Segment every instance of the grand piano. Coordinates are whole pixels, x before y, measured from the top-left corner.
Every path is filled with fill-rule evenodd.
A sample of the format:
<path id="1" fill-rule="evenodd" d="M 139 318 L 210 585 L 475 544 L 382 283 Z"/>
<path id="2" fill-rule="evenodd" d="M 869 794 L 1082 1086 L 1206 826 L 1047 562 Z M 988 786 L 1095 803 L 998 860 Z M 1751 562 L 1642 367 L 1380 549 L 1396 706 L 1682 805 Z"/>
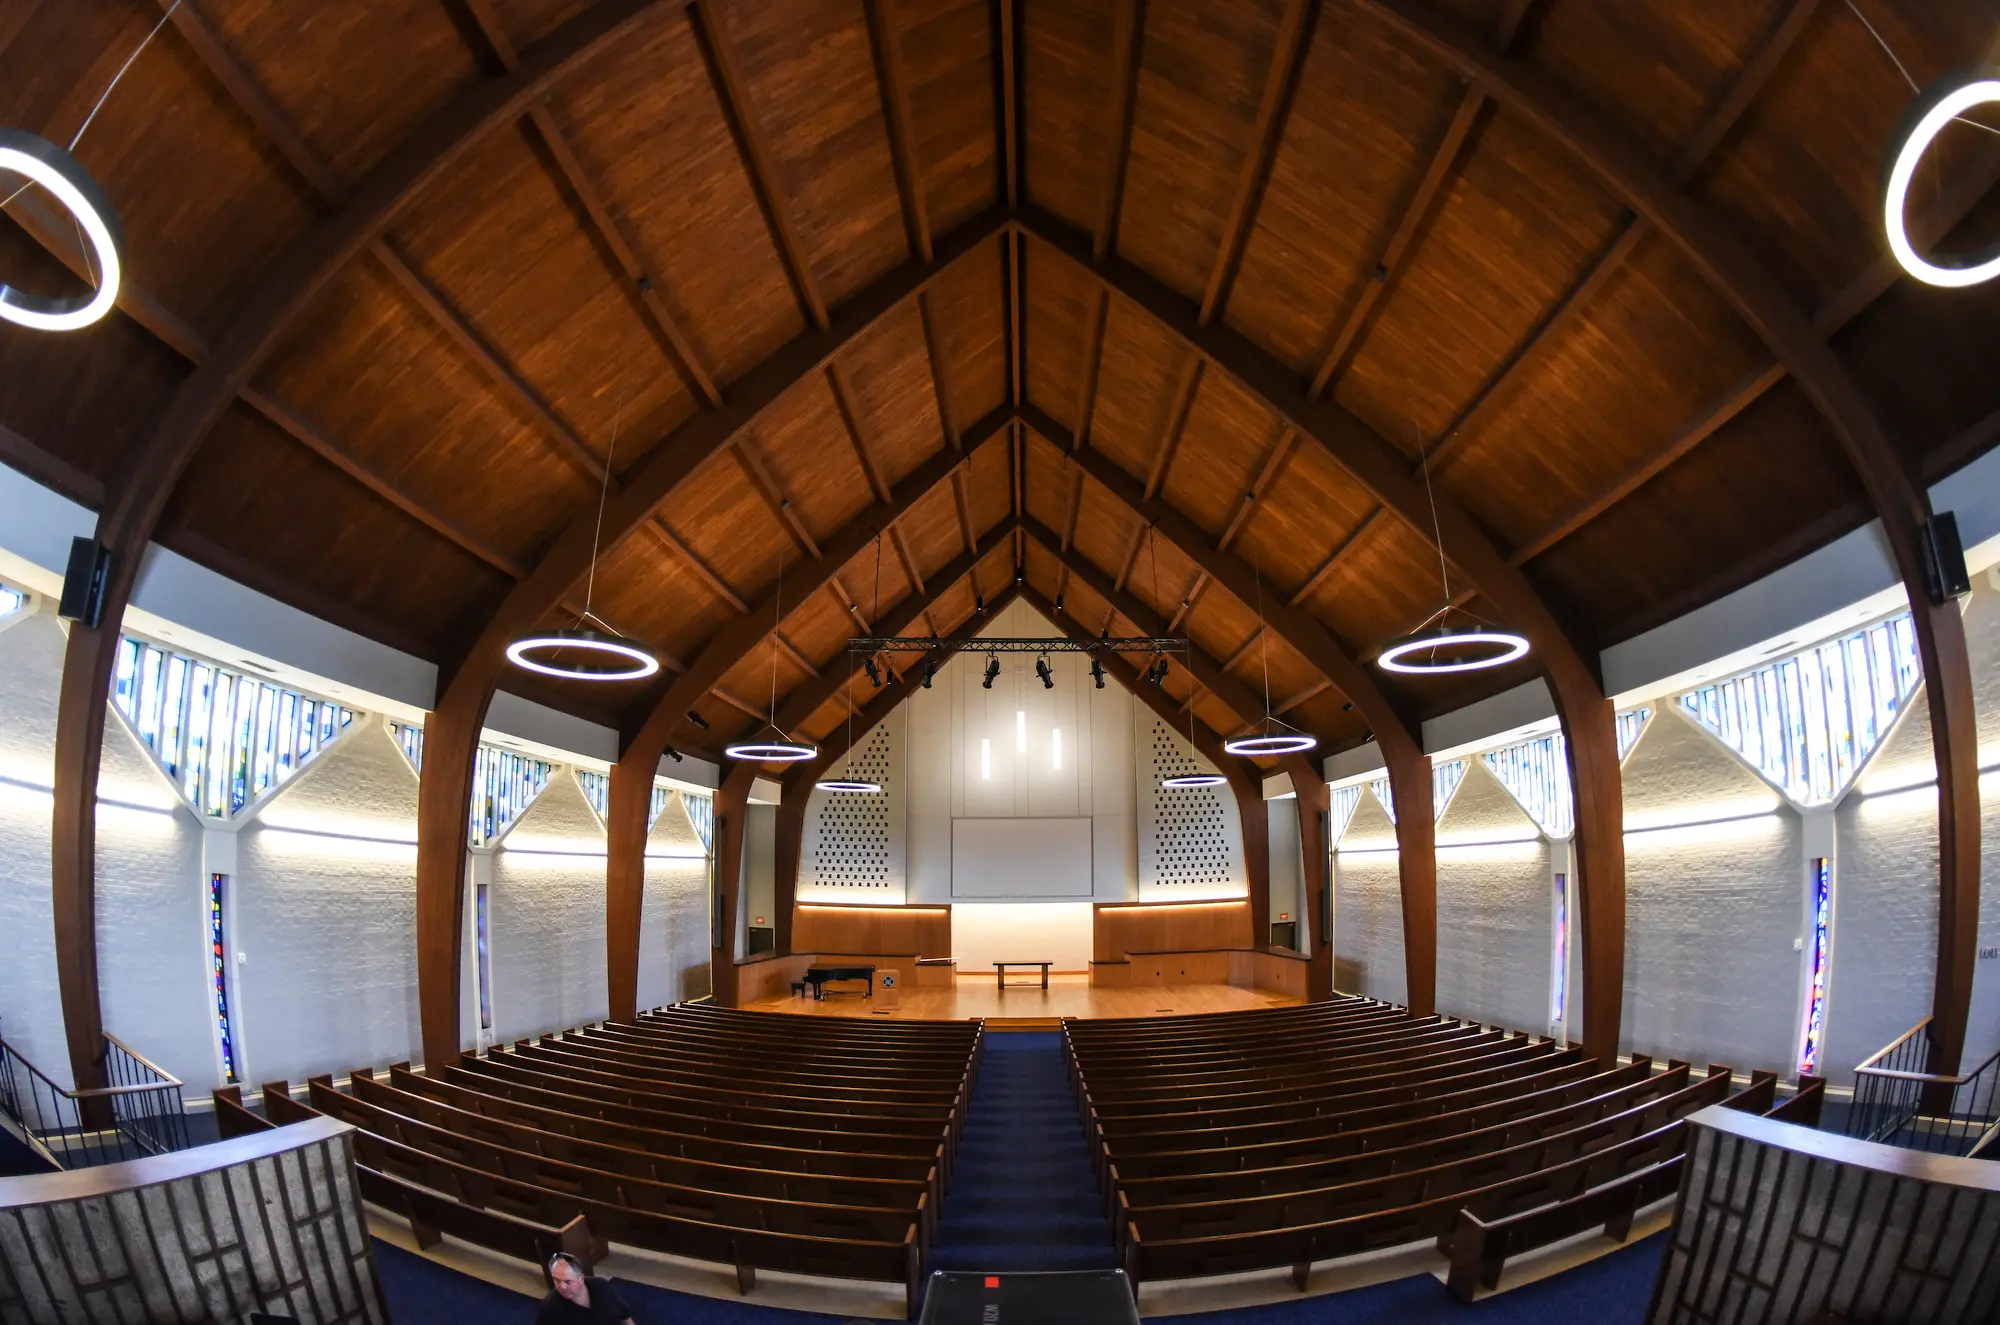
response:
<path id="1" fill-rule="evenodd" d="M 814 1000 L 825 999 L 825 986 L 829 981 L 864 980 L 868 981 L 868 993 L 863 997 L 872 997 L 875 965 L 818 965 L 808 968 L 803 977 L 803 981 L 812 988 Z"/>

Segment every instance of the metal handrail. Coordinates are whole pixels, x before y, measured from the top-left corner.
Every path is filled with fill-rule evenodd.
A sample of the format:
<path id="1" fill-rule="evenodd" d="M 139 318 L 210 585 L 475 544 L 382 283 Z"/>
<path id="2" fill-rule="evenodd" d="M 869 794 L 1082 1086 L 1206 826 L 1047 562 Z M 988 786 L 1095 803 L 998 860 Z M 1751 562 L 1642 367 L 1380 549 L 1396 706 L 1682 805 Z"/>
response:
<path id="1" fill-rule="evenodd" d="M 1931 1016 L 1925 1016 L 1909 1030 L 1899 1036 L 1888 1045 L 1857 1065 L 1856 1072 L 1871 1069 L 1875 1063 L 1893 1053 L 1918 1034 L 1926 1031 L 1932 1020 Z M 1927 1056 L 1928 1038 L 1925 1047 Z"/>
<path id="2" fill-rule="evenodd" d="M 1971 1071 L 1940 1073 L 1928 1070 L 1934 1045 L 1929 1032 L 1932 1018 L 1926 1017 L 1857 1067 L 1852 1101 L 1846 1118 L 1848 1135 L 1934 1152 L 1967 1153 L 1986 1144 L 2000 1120 L 2000 1049 Z"/>
<path id="3" fill-rule="evenodd" d="M 109 1031 L 104 1031 L 103 1037 L 107 1043 L 121 1051 L 138 1064 L 160 1079 L 154 1085 L 181 1087 L 184 1083 L 131 1047 Z"/>
<path id="4" fill-rule="evenodd" d="M 0 1036 L 0 1109 L 14 1122 L 32 1148 L 55 1167 L 77 1168 L 185 1149 L 190 1143 L 180 1081 L 106 1032 L 105 1071 L 117 1083 L 99 1087 L 62 1087 Z M 158 1078 L 153 1080 L 118 1080 L 136 1076 Z"/>

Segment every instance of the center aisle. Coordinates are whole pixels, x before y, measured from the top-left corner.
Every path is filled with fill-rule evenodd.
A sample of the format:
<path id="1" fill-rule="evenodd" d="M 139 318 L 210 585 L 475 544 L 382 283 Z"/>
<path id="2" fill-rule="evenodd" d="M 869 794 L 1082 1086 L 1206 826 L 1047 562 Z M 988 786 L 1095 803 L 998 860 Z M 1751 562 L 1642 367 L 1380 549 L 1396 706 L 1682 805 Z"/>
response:
<path id="1" fill-rule="evenodd" d="M 1115 1261 L 1112 1232 L 1096 1188 L 1074 1096 L 1066 1078 L 1058 1032 L 988 1032 L 948 1195 L 935 1234 L 929 1269 L 1008 1272 L 1113 1268 Z"/>

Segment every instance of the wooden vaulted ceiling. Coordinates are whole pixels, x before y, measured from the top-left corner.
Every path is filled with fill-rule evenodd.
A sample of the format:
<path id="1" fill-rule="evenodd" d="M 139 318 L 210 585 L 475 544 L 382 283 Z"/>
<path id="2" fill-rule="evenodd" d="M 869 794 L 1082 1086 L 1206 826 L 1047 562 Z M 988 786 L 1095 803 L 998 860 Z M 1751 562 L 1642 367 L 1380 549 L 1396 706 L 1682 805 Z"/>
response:
<path id="1" fill-rule="evenodd" d="M 203 442 L 169 502 L 160 540 L 255 587 L 450 667 L 560 532 L 612 482 L 901 272 L 920 288 L 818 357 L 602 561 L 587 591 L 598 614 L 685 668 L 732 620 L 775 617 L 779 568 L 853 553 L 700 697 L 673 743 L 709 751 L 786 699 L 812 735 L 834 729 L 869 687 L 843 684 L 846 638 L 862 625 L 951 634 L 1016 578 L 1092 632 L 1186 631 L 1199 653 L 1169 689 L 1224 734 L 1265 701 L 1335 745 L 1367 728 L 1337 684 L 1258 615 L 1281 603 L 1308 614 L 1361 660 L 1423 621 L 1442 601 L 1438 550 L 1187 332 L 1209 327 L 1372 432 L 1484 530 L 1582 643 L 1603 646 L 1692 608 L 1866 521 L 1870 507 L 1828 426 L 1706 274 L 1545 129 L 1472 86 L 1411 28 L 1466 30 L 1572 97 L 1743 238 L 1865 390 L 1911 471 L 1929 481 L 2000 440 L 2000 381 L 1988 367 L 2000 301 L 1893 280 L 1874 233 L 1880 153 L 1913 94 L 1853 8 L 1830 0 L 1000 0 L 665 0 L 407 200 L 381 238 L 336 272 Z M 434 115 L 590 7 L 581 0 L 404 0 L 302 9 L 279 0 L 182 0 L 77 149 L 121 209 L 131 273 L 120 315 L 79 336 L 0 332 L 0 457 L 92 505 L 131 464 L 177 383 L 211 355 L 258 275 Z M 16 0 L 0 14 L 0 121 L 66 143 L 167 0 Z M 1919 219 L 1958 248 L 2000 236 L 2000 155 L 1978 130 L 1954 128 L 1924 167 Z M 1992 53 L 1997 23 L 1984 0 L 1857 0 L 1919 82 Z M 29 288 L 73 284 L 74 240 L 32 192 L 7 207 L 0 270 Z M 669 687 L 568 687 L 517 674 L 508 687 L 633 731 Z M 1461 681 L 1380 682 L 1408 715 L 1437 713 L 1532 675 L 1522 664 Z M 1232 592 L 1137 512 L 1154 500 L 1252 571 L 1252 593 Z M 857 542 L 853 521 L 879 502 L 901 511 L 883 540 Z"/>

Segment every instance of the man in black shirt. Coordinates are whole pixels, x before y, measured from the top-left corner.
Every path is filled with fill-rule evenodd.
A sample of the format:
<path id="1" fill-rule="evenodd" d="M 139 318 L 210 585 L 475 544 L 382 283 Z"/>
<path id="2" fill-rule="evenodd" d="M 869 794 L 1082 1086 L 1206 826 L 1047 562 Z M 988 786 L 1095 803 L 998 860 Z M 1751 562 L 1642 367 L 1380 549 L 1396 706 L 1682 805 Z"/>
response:
<path id="1" fill-rule="evenodd" d="M 633 1325 L 630 1310 L 605 1278 L 586 1276 L 576 1258 L 565 1253 L 559 1253 L 552 1258 L 548 1267 L 553 1289 L 544 1299 L 535 1319 L 535 1325 Z"/>

